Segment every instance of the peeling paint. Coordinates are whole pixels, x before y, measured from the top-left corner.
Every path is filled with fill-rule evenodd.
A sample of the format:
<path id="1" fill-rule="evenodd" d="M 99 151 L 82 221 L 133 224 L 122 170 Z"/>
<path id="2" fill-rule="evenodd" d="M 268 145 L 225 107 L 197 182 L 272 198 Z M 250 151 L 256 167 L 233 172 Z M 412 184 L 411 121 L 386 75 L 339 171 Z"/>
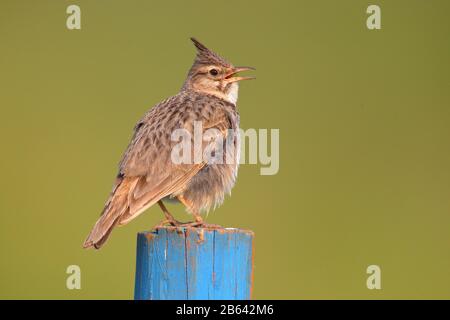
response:
<path id="1" fill-rule="evenodd" d="M 204 242 L 204 229 L 200 229 L 198 232 L 198 239 L 197 243 L 200 244 Z"/>
<path id="2" fill-rule="evenodd" d="M 144 233 L 143 233 L 147 240 L 150 241 L 155 238 L 156 234 L 152 232 L 146 232 Z"/>

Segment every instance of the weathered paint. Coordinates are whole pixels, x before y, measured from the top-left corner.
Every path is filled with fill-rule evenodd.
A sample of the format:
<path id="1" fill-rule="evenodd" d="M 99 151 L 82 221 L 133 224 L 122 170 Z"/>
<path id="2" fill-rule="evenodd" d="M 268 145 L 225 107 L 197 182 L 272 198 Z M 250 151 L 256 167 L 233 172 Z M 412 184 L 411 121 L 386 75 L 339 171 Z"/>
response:
<path id="1" fill-rule="evenodd" d="M 253 261 L 253 232 L 239 229 L 213 229 L 164 227 L 151 231 L 138 233 L 135 287 L 135 299 L 149 299 L 153 300 L 168 299 L 180 300 L 185 299 L 250 299 L 252 283 Z"/>

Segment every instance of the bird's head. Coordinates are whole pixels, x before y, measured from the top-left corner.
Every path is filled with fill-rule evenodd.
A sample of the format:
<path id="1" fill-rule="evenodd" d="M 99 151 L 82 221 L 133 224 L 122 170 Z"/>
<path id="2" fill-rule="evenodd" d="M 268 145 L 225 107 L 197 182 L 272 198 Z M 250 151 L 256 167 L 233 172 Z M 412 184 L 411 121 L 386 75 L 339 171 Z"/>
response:
<path id="1" fill-rule="evenodd" d="M 238 81 L 245 80 L 254 79 L 254 77 L 249 77 L 237 76 L 237 73 L 248 70 L 255 70 L 251 67 L 236 67 L 218 55 L 207 48 L 194 38 L 191 38 L 197 49 L 197 55 L 193 65 L 190 70 L 186 81 L 183 87 L 186 89 L 213 95 L 217 96 L 234 104 L 236 103 L 238 94 Z"/>

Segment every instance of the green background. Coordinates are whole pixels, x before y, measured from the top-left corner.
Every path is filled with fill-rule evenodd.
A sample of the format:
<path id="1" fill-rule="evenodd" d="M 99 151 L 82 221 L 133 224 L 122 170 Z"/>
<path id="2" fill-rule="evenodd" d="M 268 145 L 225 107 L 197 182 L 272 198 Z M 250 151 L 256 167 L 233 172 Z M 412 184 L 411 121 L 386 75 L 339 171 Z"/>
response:
<path id="1" fill-rule="evenodd" d="M 110 191 L 119 160 L 131 136 L 133 125 L 150 107 L 179 90 L 196 53 L 188 38 L 193 35 L 237 65 L 255 65 L 257 80 L 241 84 L 239 107 L 242 128 L 280 128 L 280 170 L 276 176 L 260 176 L 260 165 L 243 165 L 232 197 L 208 217 L 208 222 L 255 230 L 256 239 L 254 298 L 450 298 L 450 82 L 449 1 L 219 1 L 14 1 L 0 1 L 0 98 L 1 114 L 0 249 L 0 298 L 126 299 L 133 298 L 136 232 L 149 229 L 163 218 L 156 206 L 127 226 L 116 230 L 102 251 L 82 250 L 82 243 L 97 218 Z M 73 263 L 82 267 L 82 290 L 66 290 L 66 268 Z M 382 267 L 382 290 L 366 289 L 366 267 L 374 263 Z M 382 30 L 371 31 L 366 28 L 367 5 L 379 4 L 382 11 Z M 66 29 L 66 6 L 78 3 L 82 12 L 82 30 Z M 179 219 L 188 219 L 181 206 L 169 206 Z"/>

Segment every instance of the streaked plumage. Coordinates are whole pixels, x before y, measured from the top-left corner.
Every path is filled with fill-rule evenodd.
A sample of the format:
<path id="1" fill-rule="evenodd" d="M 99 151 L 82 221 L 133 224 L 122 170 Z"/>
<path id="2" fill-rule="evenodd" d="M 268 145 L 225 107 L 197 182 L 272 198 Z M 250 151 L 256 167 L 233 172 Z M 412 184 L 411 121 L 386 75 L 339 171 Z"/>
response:
<path id="1" fill-rule="evenodd" d="M 235 67 L 193 39 L 198 51 L 196 59 L 180 92 L 176 95 L 161 102 L 148 111 L 135 127 L 133 137 L 119 165 L 119 173 L 112 191 L 100 218 L 84 243 L 84 247 L 101 248 L 115 225 L 124 225 L 162 199 L 178 199 L 184 203 L 188 211 L 196 216 L 197 221 L 201 221 L 198 214 L 222 203 L 225 195 L 230 192 L 236 181 L 239 159 L 239 117 L 233 97 L 237 95 L 237 81 L 247 79 L 242 77 L 232 77 L 236 72 L 248 69 Z M 225 150 L 235 151 L 232 163 L 210 163 L 174 164 L 171 159 L 171 152 L 177 141 L 172 141 L 171 136 L 175 129 L 185 129 L 193 134 L 194 121 L 202 121 L 203 131 L 213 128 L 222 136 Z M 217 77 L 210 74 L 211 67 L 223 70 Z M 203 142 L 204 147 L 208 142 Z"/>

